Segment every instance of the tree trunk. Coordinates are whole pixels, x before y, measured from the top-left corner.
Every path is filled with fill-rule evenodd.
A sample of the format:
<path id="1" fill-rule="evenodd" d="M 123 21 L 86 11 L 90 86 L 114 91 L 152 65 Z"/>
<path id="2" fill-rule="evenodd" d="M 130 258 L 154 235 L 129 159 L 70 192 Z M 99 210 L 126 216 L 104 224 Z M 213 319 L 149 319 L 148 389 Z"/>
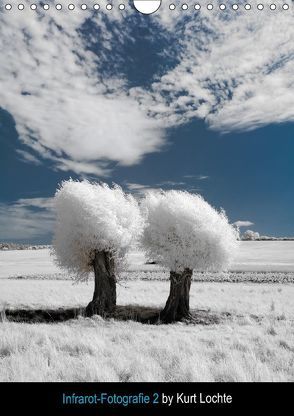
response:
<path id="1" fill-rule="evenodd" d="M 114 272 L 114 262 L 109 252 L 102 251 L 100 252 L 96 252 L 94 257 L 93 264 L 95 279 L 95 287 L 94 292 L 93 299 L 88 305 L 86 309 L 86 315 L 89 316 L 96 314 L 104 316 L 110 313 L 115 309 L 116 305 L 116 280 Z"/>
<path id="2" fill-rule="evenodd" d="M 189 295 L 193 271 L 189 269 L 185 269 L 183 273 L 170 272 L 170 291 L 169 296 L 164 309 L 160 314 L 160 320 L 165 323 L 169 323 L 181 320 L 186 318 L 186 319 L 191 317 L 189 309 Z"/>

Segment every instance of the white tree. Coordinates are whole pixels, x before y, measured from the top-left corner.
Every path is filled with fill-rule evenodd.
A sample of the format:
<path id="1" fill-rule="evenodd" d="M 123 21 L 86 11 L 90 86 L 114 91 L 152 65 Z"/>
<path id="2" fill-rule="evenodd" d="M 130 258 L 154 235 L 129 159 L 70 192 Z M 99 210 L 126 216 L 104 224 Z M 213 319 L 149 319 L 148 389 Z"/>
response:
<path id="1" fill-rule="evenodd" d="M 229 265 L 238 245 L 237 239 L 238 233 L 236 229 L 230 225 L 224 211 L 218 212 L 204 200 L 201 196 L 180 191 L 155 192 L 148 193 L 142 203 L 142 207 L 145 219 L 145 225 L 141 242 L 149 257 L 170 270 L 170 293 L 164 309 L 160 315 L 161 322 L 171 322 L 190 317 L 189 306 L 189 294 L 193 270 L 202 271 L 214 271 L 225 270 Z"/>
<path id="2" fill-rule="evenodd" d="M 246 230 L 243 234 L 242 239 L 245 240 L 255 240 L 259 238 L 260 238 L 260 236 L 258 232 L 255 232 L 251 230 Z"/>
<path id="3" fill-rule="evenodd" d="M 95 280 L 95 286 L 93 299 L 86 308 L 87 315 L 98 314 L 103 315 L 112 311 L 116 305 L 116 273 L 119 267 L 123 262 L 128 247 L 141 230 L 141 214 L 136 200 L 130 195 L 126 195 L 119 186 L 111 188 L 105 184 L 94 184 L 87 181 L 81 182 L 70 180 L 62 183 L 55 196 L 55 205 L 57 217 L 53 245 L 57 263 L 74 275 L 76 279 L 88 279 L 90 272 L 94 270 Z"/>

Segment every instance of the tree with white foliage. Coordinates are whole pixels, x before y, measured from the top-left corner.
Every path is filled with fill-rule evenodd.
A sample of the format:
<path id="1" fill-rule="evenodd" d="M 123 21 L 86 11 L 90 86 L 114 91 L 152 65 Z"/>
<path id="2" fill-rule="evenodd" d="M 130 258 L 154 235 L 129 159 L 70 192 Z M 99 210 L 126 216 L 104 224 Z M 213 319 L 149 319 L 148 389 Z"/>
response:
<path id="1" fill-rule="evenodd" d="M 170 270 L 170 292 L 165 307 L 160 315 L 160 320 L 167 323 L 191 317 L 189 307 L 189 294 L 193 270 L 200 271 L 214 271 L 225 270 L 229 265 L 238 245 L 237 239 L 238 233 L 236 229 L 230 225 L 224 211 L 219 212 L 207 203 L 201 196 L 180 191 L 163 191 L 159 192 L 154 191 L 148 193 L 142 203 L 142 207 L 145 218 L 145 225 L 142 237 L 142 245 L 150 258 Z"/>
<path id="2" fill-rule="evenodd" d="M 127 249 L 141 229 L 141 214 L 136 200 L 130 195 L 126 195 L 119 186 L 110 187 L 106 184 L 96 184 L 85 181 L 77 181 L 69 180 L 62 183 L 55 196 L 55 206 L 57 219 L 53 244 L 57 264 L 67 270 L 80 280 L 87 280 L 90 272 L 94 271 L 95 285 L 93 299 L 85 309 L 88 316 L 95 314 L 104 315 L 113 311 L 116 305 L 116 274 L 119 268 L 123 263 Z"/>
<path id="3" fill-rule="evenodd" d="M 242 239 L 245 240 L 255 240 L 260 238 L 260 236 L 258 232 L 255 232 L 251 230 L 246 230 L 243 234 Z"/>

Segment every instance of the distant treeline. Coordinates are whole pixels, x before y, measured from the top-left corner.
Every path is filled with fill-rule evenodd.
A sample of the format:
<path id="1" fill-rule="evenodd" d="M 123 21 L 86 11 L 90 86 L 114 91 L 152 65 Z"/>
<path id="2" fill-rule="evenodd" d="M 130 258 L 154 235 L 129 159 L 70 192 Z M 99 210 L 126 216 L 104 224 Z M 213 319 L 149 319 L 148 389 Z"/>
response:
<path id="1" fill-rule="evenodd" d="M 294 241 L 294 237 L 273 237 L 261 236 L 257 238 L 246 238 L 242 237 L 241 240 L 244 241 Z"/>
<path id="2" fill-rule="evenodd" d="M 255 241 L 293 241 L 294 239 L 294 237 L 281 237 L 265 236 L 261 235 L 257 232 L 252 230 L 246 230 L 243 234 L 240 239 L 243 240 L 250 241 L 254 240 Z"/>
<path id="3" fill-rule="evenodd" d="M 51 245 L 33 245 L 29 244 L 13 243 L 0 243 L 0 251 L 3 250 L 3 251 L 10 250 L 35 250 L 46 249 L 51 247 Z M 294 237 L 273 237 L 263 236 L 252 238 L 244 238 L 244 236 L 242 236 L 240 240 L 243 241 L 294 241 Z M 154 265 L 154 262 L 149 263 Z"/>
<path id="4" fill-rule="evenodd" d="M 262 236 L 257 239 L 257 240 L 264 241 L 294 241 L 294 237 L 272 237 Z"/>
<path id="5" fill-rule="evenodd" d="M 35 245 L 29 244 L 11 243 L 0 243 L 0 250 L 37 250 L 47 248 L 51 247 L 48 245 Z"/>

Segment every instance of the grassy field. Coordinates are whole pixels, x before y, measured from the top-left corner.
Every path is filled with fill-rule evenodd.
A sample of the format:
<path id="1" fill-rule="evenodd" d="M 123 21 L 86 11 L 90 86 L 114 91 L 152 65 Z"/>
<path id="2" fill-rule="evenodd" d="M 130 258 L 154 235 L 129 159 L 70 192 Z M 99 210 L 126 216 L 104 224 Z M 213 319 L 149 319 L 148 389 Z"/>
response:
<path id="1" fill-rule="evenodd" d="M 294 323 L 284 319 L 272 317 L 257 321 L 246 315 L 212 326 L 178 324 L 166 326 L 147 326 L 133 322 L 125 322 L 105 321 L 99 318 L 89 319 L 82 318 L 68 323 L 52 325 L 40 324 L 36 325 L 9 323 L 3 322 L 0 328 L 0 380 L 5 381 L 163 381 L 294 381 L 293 355 L 294 349 Z"/>
<path id="2" fill-rule="evenodd" d="M 294 241 L 241 241 L 238 254 L 230 269 L 233 272 L 294 272 Z M 64 275 L 64 272 L 55 265 L 49 249 L 41 250 L 2 251 L 0 251 L 0 279 L 4 278 L 22 276 L 51 276 Z M 137 250 L 131 252 L 129 256 L 129 271 L 158 271 L 162 270 L 161 266 L 146 264 L 146 259 L 143 253 Z"/>
<path id="3" fill-rule="evenodd" d="M 148 273 L 140 271 L 140 256 L 133 256 L 132 270 L 117 284 L 119 312 L 117 319 L 105 320 L 97 316 L 91 319 L 82 316 L 63 322 L 55 322 L 50 319 L 50 312 L 85 306 L 92 296 L 93 283 L 72 284 L 71 280 L 61 280 L 58 270 L 47 269 L 47 277 L 41 261 L 36 265 L 22 253 L 22 262 L 27 261 L 26 279 L 10 278 L 14 275 L 10 272 L 15 265 L 7 264 L 5 279 L 5 264 L 1 255 L 0 304 L 3 316 L 0 325 L 0 381 L 202 381 L 294 381 L 294 285 L 290 283 L 267 283 L 193 282 L 191 290 L 191 308 L 199 320 L 198 324 L 147 325 L 135 321 L 137 315 L 163 307 L 168 294 L 168 281 L 153 280 L 157 270 L 148 269 Z M 15 310 L 18 320 L 22 320 L 24 311 L 47 310 L 47 323 L 10 322 L 5 315 Z M 15 258 L 19 254 L 10 252 Z"/>

